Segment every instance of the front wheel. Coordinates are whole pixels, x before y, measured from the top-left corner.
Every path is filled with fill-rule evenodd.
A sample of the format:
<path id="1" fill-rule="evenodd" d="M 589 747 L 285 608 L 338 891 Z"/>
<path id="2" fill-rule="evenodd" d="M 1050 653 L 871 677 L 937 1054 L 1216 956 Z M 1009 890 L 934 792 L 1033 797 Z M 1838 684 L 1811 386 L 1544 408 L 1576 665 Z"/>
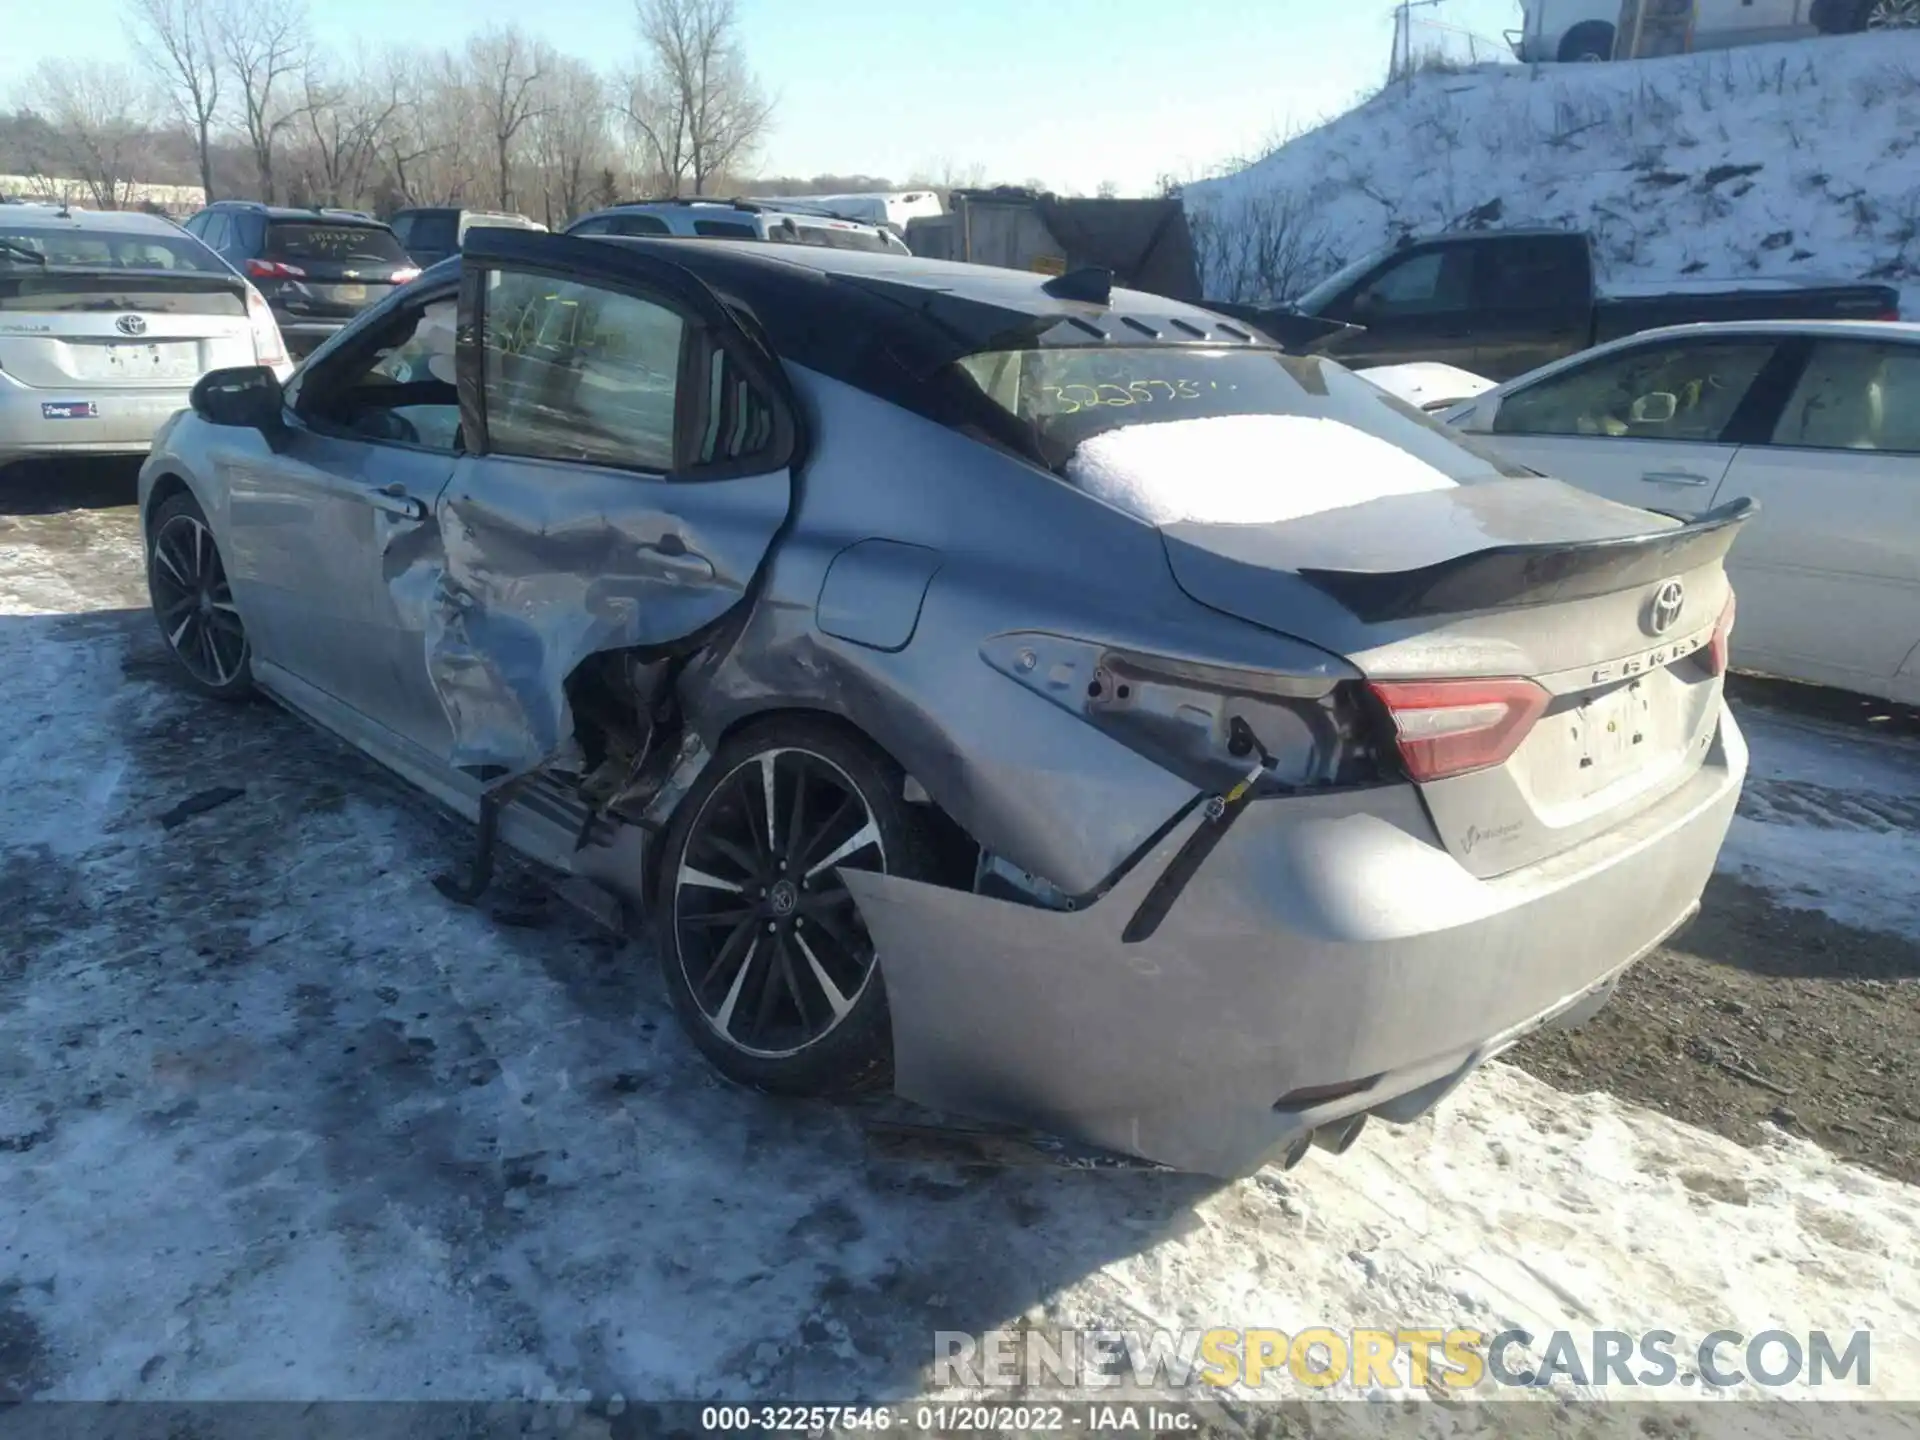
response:
<path id="1" fill-rule="evenodd" d="M 252 689 L 249 644 L 216 543 L 203 511 L 190 493 L 182 492 L 163 501 L 152 518 L 147 570 L 151 605 L 163 637 L 195 689 L 224 701 L 244 698 Z"/>
<path id="2" fill-rule="evenodd" d="M 664 975 L 681 1021 L 716 1069 L 738 1082 L 778 1093 L 821 1096 L 873 1088 L 891 1077 L 891 1028 L 878 956 L 839 870 L 858 869 L 918 878 L 931 876 L 934 862 L 924 818 L 904 798 L 904 776 L 897 765 L 859 736 L 831 722 L 807 717 L 780 717 L 750 726 L 725 742 L 678 808 L 664 846 L 655 914 Z"/>
<path id="3" fill-rule="evenodd" d="M 1867 7 L 1863 28 L 1869 30 L 1920 28 L 1920 0 L 1872 0 Z"/>

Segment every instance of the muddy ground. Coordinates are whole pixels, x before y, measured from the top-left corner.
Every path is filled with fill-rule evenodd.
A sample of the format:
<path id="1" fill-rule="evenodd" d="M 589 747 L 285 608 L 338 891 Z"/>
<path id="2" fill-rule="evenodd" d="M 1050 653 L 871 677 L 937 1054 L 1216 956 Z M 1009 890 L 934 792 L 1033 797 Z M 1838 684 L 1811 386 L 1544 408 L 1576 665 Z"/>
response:
<path id="1" fill-rule="evenodd" d="M 1902 933 L 1842 924 L 1816 909 L 1787 907 L 1762 889 L 1724 872 L 1713 879 L 1695 926 L 1631 971 L 1608 1010 L 1579 1031 L 1533 1037 L 1508 1058 L 1568 1093 L 1606 1091 L 1751 1145 L 1773 1125 L 1894 1178 L 1920 1184 L 1920 943 Z M 0 600 L 47 612 L 143 604 L 130 466 L 103 464 L 60 470 L 37 466 L 0 470 Z M 1873 748 L 1920 758 L 1920 712 L 1860 697 L 1738 676 L 1731 693 L 1759 751 L 1772 724 L 1814 723 Z M 1920 833 L 1920 801 L 1911 796 L 1840 794 L 1812 786 L 1756 780 L 1743 798 L 1742 812 L 1804 820 L 1809 844 L 1848 825 Z M 50 552 L 69 557 L 60 578 L 21 557 Z M 1888 876 L 1887 886 L 1920 890 L 1920 875 Z"/>

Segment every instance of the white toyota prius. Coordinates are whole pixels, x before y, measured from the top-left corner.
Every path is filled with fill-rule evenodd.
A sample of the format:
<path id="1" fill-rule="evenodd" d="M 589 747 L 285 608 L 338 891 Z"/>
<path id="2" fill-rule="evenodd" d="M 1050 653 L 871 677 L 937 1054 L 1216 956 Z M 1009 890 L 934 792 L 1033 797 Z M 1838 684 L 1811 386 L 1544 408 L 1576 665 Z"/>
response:
<path id="1" fill-rule="evenodd" d="M 208 371 L 240 365 L 262 365 L 288 376 L 292 368 L 275 319 L 256 289 L 203 243 L 162 217 L 138 212 L 105 212 L 40 205 L 0 205 L 0 465 L 32 456 L 145 454 L 160 423 L 185 406 L 192 386 Z"/>

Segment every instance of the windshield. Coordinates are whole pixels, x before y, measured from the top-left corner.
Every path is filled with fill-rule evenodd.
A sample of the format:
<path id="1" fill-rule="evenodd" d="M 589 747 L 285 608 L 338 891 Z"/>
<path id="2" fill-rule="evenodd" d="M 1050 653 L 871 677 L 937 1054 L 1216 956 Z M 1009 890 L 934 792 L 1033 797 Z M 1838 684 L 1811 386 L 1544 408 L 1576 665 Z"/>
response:
<path id="1" fill-rule="evenodd" d="M 0 269 L 34 269 L 62 267 L 97 269 L 164 270 L 220 274 L 228 268 L 217 256 L 188 234 L 114 232 L 107 229 L 0 226 Z"/>
<path id="2" fill-rule="evenodd" d="M 1062 473 L 1076 450 L 1095 437 L 1121 429 L 1179 421 L 1245 416 L 1279 416 L 1332 422 L 1411 454 L 1451 479 L 1462 482 L 1533 474 L 1329 360 L 1258 350 L 1228 351 L 1177 346 L 1130 348 L 1064 348 L 987 352 L 960 361 L 958 367 L 994 404 L 1015 418 L 1050 468 Z"/>
<path id="3" fill-rule="evenodd" d="M 1392 251 L 1393 247 L 1384 247 L 1368 253 L 1342 267 L 1332 275 L 1307 291 L 1292 302 L 1296 308 L 1305 313 L 1315 313 L 1336 297 L 1362 275 Z"/>
<path id="4" fill-rule="evenodd" d="M 288 221 L 276 221 L 269 226 L 264 254 L 274 259 L 405 264 L 408 258 L 393 233 L 383 227 Z"/>

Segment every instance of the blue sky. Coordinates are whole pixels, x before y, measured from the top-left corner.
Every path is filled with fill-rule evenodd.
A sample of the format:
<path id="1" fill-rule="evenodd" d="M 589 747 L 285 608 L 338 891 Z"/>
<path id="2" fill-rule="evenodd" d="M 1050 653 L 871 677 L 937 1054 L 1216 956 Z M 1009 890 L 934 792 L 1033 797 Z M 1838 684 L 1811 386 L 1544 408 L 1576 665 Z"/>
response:
<path id="1" fill-rule="evenodd" d="M 1125 193 L 1145 190 L 1164 172 L 1185 176 L 1342 110 L 1385 72 L 1392 35 L 1390 0 L 804 0 L 740 0 L 749 59 L 779 103 L 761 169 L 768 173 L 860 172 L 892 176 L 980 164 L 994 180 L 1040 179 L 1058 188 L 1088 191 L 1111 180 Z M 632 53 L 632 0 L 311 0 L 317 36 L 327 46 L 454 43 L 474 29 L 511 21 L 538 32 L 563 49 L 611 67 Z M 43 56 L 127 56 L 109 0 L 79 26 L 58 6 L 0 0 L 0 97 Z M 1443 0 L 1421 16 L 1494 39 L 1518 22 L 1518 0 Z"/>

